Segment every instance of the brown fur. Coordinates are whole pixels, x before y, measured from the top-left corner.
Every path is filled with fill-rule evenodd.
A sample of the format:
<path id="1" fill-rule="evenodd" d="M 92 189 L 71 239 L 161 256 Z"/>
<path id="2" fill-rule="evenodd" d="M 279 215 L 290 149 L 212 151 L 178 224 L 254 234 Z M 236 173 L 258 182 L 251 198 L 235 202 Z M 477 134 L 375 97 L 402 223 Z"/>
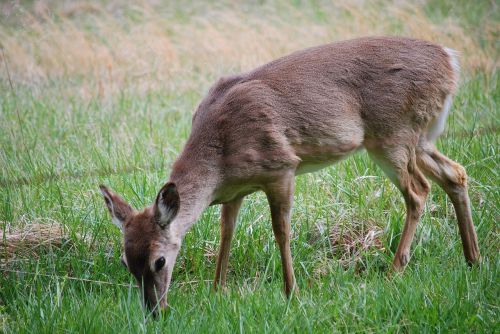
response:
<path id="1" fill-rule="evenodd" d="M 447 55 L 441 47 L 425 41 L 399 38 L 364 38 L 356 40 L 334 43 L 297 52 L 272 62 L 246 74 L 222 79 L 212 88 L 195 113 L 192 132 L 185 149 L 173 169 L 172 179 L 199 164 L 205 164 L 217 171 L 219 180 L 232 183 L 241 178 L 246 180 L 255 178 L 257 182 L 271 171 L 306 167 L 308 163 L 333 163 L 366 144 L 389 141 L 400 136 L 418 136 L 418 132 L 425 128 L 441 109 L 446 95 L 454 92 L 455 86 Z M 223 197 L 214 199 L 220 203 L 229 200 Z"/>
<path id="2" fill-rule="evenodd" d="M 136 278 L 140 279 L 149 269 L 148 262 L 151 246 L 151 240 L 154 240 L 159 233 L 160 227 L 153 222 L 154 218 L 151 208 L 147 208 L 131 217 L 124 223 L 124 241 L 127 265 Z"/>
<path id="3" fill-rule="evenodd" d="M 243 74 L 220 79 L 210 90 L 194 114 L 191 133 L 183 151 L 173 166 L 170 182 L 179 197 L 177 201 L 166 201 L 163 212 L 178 212 L 163 231 L 159 231 L 148 215 L 135 218 L 125 230 L 126 257 L 147 257 L 152 245 L 156 245 L 155 254 L 171 254 L 172 266 L 183 236 L 208 205 L 222 203 L 221 244 L 214 285 L 224 284 L 231 240 L 238 211 L 244 195 L 263 189 L 270 204 L 273 230 L 281 253 L 286 294 L 296 289 L 290 250 L 290 218 L 293 199 L 294 175 L 319 169 L 337 161 L 364 147 L 376 163 L 380 165 L 402 193 L 407 207 L 406 221 L 394 261 L 394 269 L 400 269 L 408 263 L 411 242 L 430 187 L 424 174 L 434 180 L 448 192 L 455 206 L 466 257 L 469 262 L 479 261 L 479 252 L 467 195 L 465 169 L 438 152 L 428 138 L 429 130 L 443 113 L 445 102 L 456 90 L 457 72 L 450 54 L 440 46 L 421 40 L 393 37 L 372 37 L 333 43 L 296 52 Z M 142 260 L 129 266 L 138 266 L 142 266 Z M 146 227 L 140 220 L 155 227 Z M 161 284 L 159 291 L 166 291 Z M 166 286 L 171 282 L 168 275 Z"/>

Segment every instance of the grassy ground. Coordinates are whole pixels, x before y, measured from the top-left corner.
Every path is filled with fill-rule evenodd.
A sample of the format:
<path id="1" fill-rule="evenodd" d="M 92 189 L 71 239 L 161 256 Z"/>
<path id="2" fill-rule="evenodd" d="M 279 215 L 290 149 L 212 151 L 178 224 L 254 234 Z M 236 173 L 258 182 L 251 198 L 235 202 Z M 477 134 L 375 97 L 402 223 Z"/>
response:
<path id="1" fill-rule="evenodd" d="M 0 331 L 36 333 L 71 332 L 362 332 L 498 332 L 500 319 L 499 152 L 500 86 L 498 68 L 499 8 L 494 1 L 464 1 L 428 0 L 411 6 L 402 2 L 280 2 L 250 3 L 242 6 L 229 2 L 126 6 L 122 1 L 82 2 L 29 2 L 1 4 L 0 43 L 0 227 L 5 233 L 35 223 L 59 223 L 67 228 L 70 236 L 61 246 L 47 247 L 28 256 L 5 257 L 0 268 Z M 150 203 L 169 174 L 170 167 L 189 133 L 191 112 L 218 76 L 245 70 L 301 47 L 367 34 L 398 34 L 427 38 L 462 51 L 463 75 L 446 131 L 437 144 L 445 154 L 464 165 L 468 171 L 473 212 L 483 259 L 481 266 L 470 269 L 465 265 L 452 206 L 442 190 L 434 186 L 413 244 L 411 263 L 402 275 L 392 275 L 388 269 L 402 229 L 405 208 L 399 192 L 363 153 L 322 171 L 297 178 L 293 224 L 292 252 L 300 294 L 288 302 L 281 293 L 282 281 L 279 254 L 272 236 L 269 211 L 263 194 L 250 195 L 244 202 L 231 254 L 227 293 L 213 293 L 211 286 L 219 238 L 218 207 L 209 208 L 186 237 L 175 271 L 169 299 L 172 308 L 157 321 L 145 320 L 133 279 L 120 264 L 121 236 L 111 223 L 97 186 L 100 182 L 110 185 L 138 209 Z M 371 233 L 376 235 L 373 243 L 364 240 Z"/>

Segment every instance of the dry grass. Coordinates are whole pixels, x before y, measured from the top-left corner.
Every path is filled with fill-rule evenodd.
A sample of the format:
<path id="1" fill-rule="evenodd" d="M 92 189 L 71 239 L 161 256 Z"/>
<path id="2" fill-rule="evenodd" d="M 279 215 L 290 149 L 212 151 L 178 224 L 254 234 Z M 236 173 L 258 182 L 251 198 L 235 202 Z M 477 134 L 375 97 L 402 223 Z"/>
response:
<path id="1" fill-rule="evenodd" d="M 69 77 L 77 81 L 75 86 L 68 86 L 69 93 L 86 97 L 105 96 L 124 89 L 133 88 L 135 92 L 147 92 L 151 90 L 177 91 L 205 88 L 217 77 L 232 72 L 247 70 L 294 50 L 326 42 L 366 35 L 399 34 L 432 40 L 460 50 L 464 57 L 463 66 L 468 72 L 480 70 L 489 72 L 498 67 L 498 60 L 494 53 L 493 43 L 499 30 L 499 22 L 492 22 L 482 37 L 491 42 L 491 46 L 480 48 L 477 41 L 454 20 L 448 19 L 436 24 L 423 14 L 421 3 L 415 5 L 402 1 L 379 3 L 346 0 L 324 5 L 315 12 L 295 7 L 291 4 L 275 2 L 264 4 L 259 11 L 230 3 L 223 6 L 197 4 L 199 3 L 155 5 L 151 2 L 143 2 L 137 6 L 130 6 L 121 1 L 110 1 L 103 4 L 88 1 L 60 2 L 37 1 L 32 7 L 26 8 L 4 4 L 2 11 L 7 18 L 13 18 L 13 24 L 0 24 L 0 36 L 12 77 L 16 83 L 33 86 L 57 79 Z M 5 79 L 5 71 L 0 71 L 0 78 Z"/>
<path id="2" fill-rule="evenodd" d="M 310 244 L 320 242 L 326 238 L 328 241 L 328 249 L 327 253 L 332 255 L 336 262 L 346 269 L 353 265 L 357 273 L 365 269 L 364 261 L 368 257 L 375 257 L 386 252 L 383 241 L 384 231 L 372 220 L 364 220 L 352 218 L 351 220 L 337 222 L 329 227 L 325 225 L 324 221 L 317 221 L 313 232 L 309 239 Z M 316 268 L 315 274 L 320 275 L 327 274 L 328 266 L 324 265 Z"/>
<path id="3" fill-rule="evenodd" d="M 11 224 L 2 222 L 0 225 L 4 229 L 0 231 L 0 265 L 2 266 L 12 261 L 29 258 L 38 257 L 55 247 L 60 248 L 72 242 L 66 227 L 54 221 L 40 221 L 32 222 L 24 222 L 13 227 Z"/>
<path id="4" fill-rule="evenodd" d="M 362 261 L 363 257 L 370 253 L 384 252 L 384 246 L 382 241 L 383 231 L 374 221 L 369 220 L 367 221 L 352 221 L 345 224 L 336 224 L 332 226 L 329 238 L 333 254 L 337 256 L 340 263 L 346 266 L 354 262 L 359 265 Z"/>

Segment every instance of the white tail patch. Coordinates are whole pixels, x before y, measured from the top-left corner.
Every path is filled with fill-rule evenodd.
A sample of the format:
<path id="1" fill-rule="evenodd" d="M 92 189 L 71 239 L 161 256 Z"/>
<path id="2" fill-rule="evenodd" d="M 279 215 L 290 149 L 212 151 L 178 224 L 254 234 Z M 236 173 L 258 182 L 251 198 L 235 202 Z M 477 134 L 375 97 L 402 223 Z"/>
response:
<path id="1" fill-rule="evenodd" d="M 444 103 L 443 109 L 438 116 L 431 125 L 428 130 L 427 135 L 427 139 L 433 143 L 443 132 L 445 128 L 446 121 L 452 104 L 452 95 L 450 94 L 446 96 Z"/>
<path id="2" fill-rule="evenodd" d="M 458 59 L 459 55 L 458 51 L 457 51 L 453 49 L 444 47 L 444 51 L 446 52 L 449 57 L 450 64 L 453 70 L 453 79 L 456 86 L 458 83 L 460 69 L 460 65 Z"/>
<path id="3" fill-rule="evenodd" d="M 443 132 L 445 128 L 446 121 L 452 104 L 452 95 L 451 93 L 446 96 L 442 110 L 437 117 L 430 126 L 428 130 L 427 135 L 428 140 L 432 142 L 436 140 Z M 453 72 L 453 80 L 455 87 L 457 86 L 459 77 L 460 67 L 458 59 L 459 54 L 456 50 L 449 48 L 443 47 L 449 58 L 449 63 L 452 68 Z"/>

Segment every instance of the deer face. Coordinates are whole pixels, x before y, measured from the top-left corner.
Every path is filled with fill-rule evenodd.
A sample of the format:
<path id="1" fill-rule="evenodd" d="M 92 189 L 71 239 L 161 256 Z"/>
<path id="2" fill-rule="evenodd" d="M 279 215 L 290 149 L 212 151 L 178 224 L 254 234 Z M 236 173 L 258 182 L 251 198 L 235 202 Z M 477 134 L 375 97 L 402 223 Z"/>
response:
<path id="1" fill-rule="evenodd" d="M 136 211 L 119 196 L 104 186 L 100 186 L 104 199 L 112 218 L 112 222 L 122 230 L 124 237 L 124 253 L 121 260 L 137 281 L 141 291 L 144 307 L 156 314 L 159 308 L 167 307 L 166 297 L 171 279 L 173 267 L 180 248 L 181 240 L 170 230 L 170 222 L 176 217 L 180 204 L 180 199 L 174 183 L 167 183 L 158 193 L 155 203 L 140 212 Z"/>

